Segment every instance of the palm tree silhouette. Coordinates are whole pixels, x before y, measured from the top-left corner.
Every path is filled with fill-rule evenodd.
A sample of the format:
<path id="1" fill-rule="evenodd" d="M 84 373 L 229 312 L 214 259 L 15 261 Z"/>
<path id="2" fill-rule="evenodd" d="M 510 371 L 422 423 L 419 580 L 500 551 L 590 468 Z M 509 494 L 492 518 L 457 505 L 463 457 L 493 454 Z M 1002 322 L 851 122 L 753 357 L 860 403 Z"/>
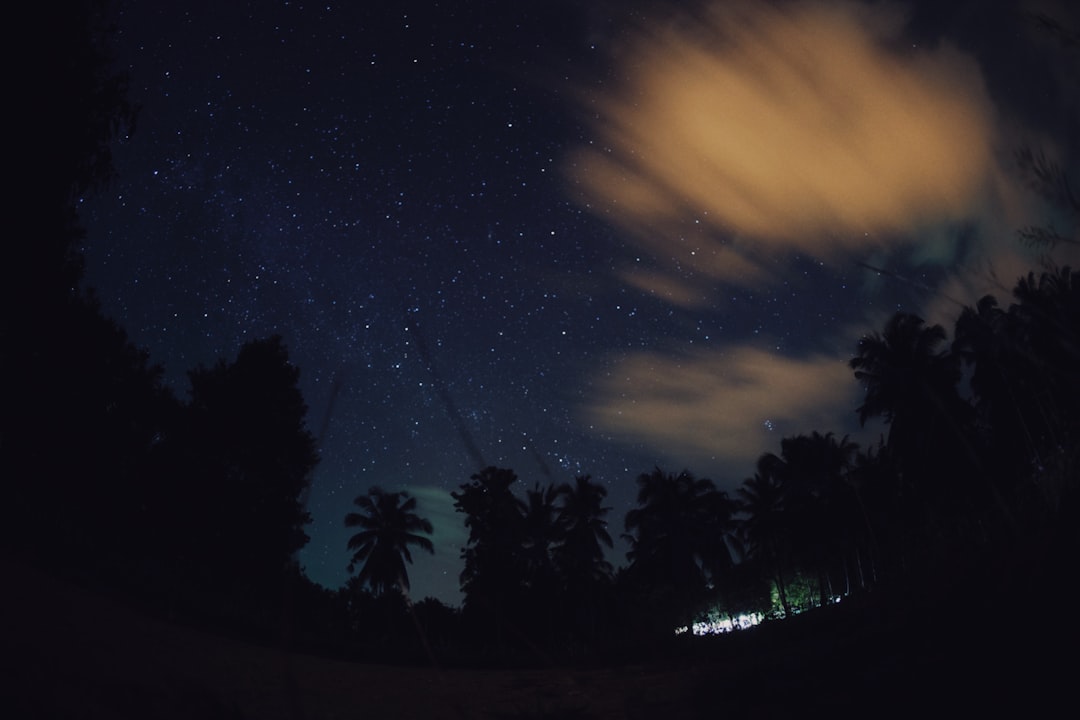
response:
<path id="1" fill-rule="evenodd" d="M 728 552 L 723 539 L 724 525 L 731 515 L 723 509 L 731 502 L 707 479 L 698 479 L 686 470 L 677 475 L 665 473 L 658 467 L 653 472 L 639 476 L 638 506 L 627 513 L 625 523 L 631 548 L 627 555 L 630 565 L 627 571 L 657 607 L 659 615 L 671 613 L 665 620 L 685 620 L 704 601 L 713 569 L 721 566 L 720 557 Z"/>
<path id="2" fill-rule="evenodd" d="M 1005 489 L 1027 476 L 1033 460 L 1039 464 L 1042 438 L 1047 427 L 1044 420 L 1053 415 L 1048 411 L 1056 401 L 1055 393 L 1048 392 L 1046 377 L 1030 359 L 1031 344 L 1017 321 L 1017 314 L 1002 310 L 993 296 L 987 295 L 979 300 L 975 308 L 965 307 L 956 323 L 953 350 L 971 370 L 969 383 L 982 432 L 980 450 L 988 459 L 989 469 Z"/>
<path id="3" fill-rule="evenodd" d="M 971 368 L 970 384 L 982 434 L 980 451 L 987 459 L 988 478 L 1007 496 L 1008 504 L 1023 513 L 1052 511 L 1061 498 L 1062 478 L 1075 474 L 1069 471 L 1070 446 L 1074 446 L 1080 398 L 1080 383 L 1076 370 L 1080 356 L 1080 272 L 1050 267 L 1037 279 L 1032 272 L 1018 281 L 1013 293 L 1017 301 L 1003 311 L 993 296 L 984 296 L 974 308 L 965 308 L 956 323 L 956 338 L 952 349 Z"/>
<path id="4" fill-rule="evenodd" d="M 905 573 L 905 568 L 911 561 L 907 554 L 910 549 L 906 536 L 909 529 L 907 520 L 917 513 L 909 506 L 919 501 L 903 491 L 895 461 L 882 437 L 875 445 L 856 452 L 847 476 L 863 516 L 866 533 L 866 553 L 869 566 L 863 573 L 869 584 L 894 581 Z"/>
<path id="5" fill-rule="evenodd" d="M 882 417 L 890 426 L 890 444 L 902 443 L 906 450 L 916 450 L 923 434 L 920 430 L 927 422 L 936 427 L 940 424 L 932 419 L 936 412 L 950 410 L 946 406 L 956 394 L 956 384 L 960 378 L 959 358 L 939 348 L 946 340 L 945 330 L 939 325 L 926 326 L 922 318 L 908 313 L 896 313 L 887 323 L 882 334 L 875 333 L 862 337 L 858 342 L 857 355 L 848 362 L 857 377 L 866 387 L 865 400 L 858 410 L 861 424 L 873 417 Z"/>
<path id="6" fill-rule="evenodd" d="M 557 501 L 558 492 L 554 485 L 537 485 L 526 493 L 526 498 L 522 504 L 521 553 L 524 592 L 517 598 L 517 612 L 533 620 L 522 631 L 534 645 L 548 644 L 553 640 L 557 613 L 556 606 L 561 598 L 560 583 L 552 552 L 554 547 L 562 538 L 562 527 L 558 517 Z"/>
<path id="7" fill-rule="evenodd" d="M 562 582 L 565 627 L 576 641 L 587 643 L 596 638 L 603 616 L 604 594 L 612 577 L 612 566 L 605 558 L 605 549 L 614 546 L 603 517 L 611 510 L 602 504 L 607 490 L 601 485 L 591 482 L 590 475 L 578 475 L 572 483 L 564 483 L 558 487 L 561 540 L 553 549 L 553 558 Z"/>
<path id="8" fill-rule="evenodd" d="M 861 421 L 879 415 L 890 425 L 886 445 L 894 461 L 907 515 L 905 522 L 906 557 L 920 557 L 926 569 L 938 569 L 944 578 L 956 576 L 949 568 L 946 551 L 958 557 L 983 552 L 994 543 L 1006 542 L 1017 531 L 1015 516 L 978 448 L 975 408 L 960 397 L 958 386 L 962 371 L 960 355 L 942 349 L 946 332 L 938 325 L 927 327 L 918 316 L 898 312 L 889 320 L 882 335 L 873 334 L 860 339 L 857 355 L 849 363 L 866 387 L 865 403 L 858 409 Z"/>
<path id="9" fill-rule="evenodd" d="M 558 496 L 558 490 L 550 484 L 542 488 L 539 484 L 526 492 L 526 499 L 522 506 L 522 519 L 523 523 L 521 545 L 527 581 L 531 587 L 551 587 L 554 582 L 555 569 L 552 559 L 552 547 L 562 539 L 562 528 L 559 521 L 556 503 Z"/>
<path id="10" fill-rule="evenodd" d="M 848 362 L 866 389 L 864 403 L 857 409 L 862 424 L 872 417 L 882 417 L 889 426 L 887 444 L 897 461 L 902 483 L 947 517 L 955 517 L 960 506 L 967 502 L 968 488 L 962 487 L 964 479 L 975 477 L 979 459 L 972 445 L 970 430 L 974 415 L 973 408 L 960 398 L 957 387 L 961 376 L 960 357 L 945 350 L 946 333 L 940 325 L 926 326 L 921 317 L 897 312 L 887 323 L 882 334 L 873 333 L 860 339 L 856 356 Z"/>
<path id="11" fill-rule="evenodd" d="M 1030 372 L 1026 374 L 1034 377 L 1026 389 L 1031 398 L 1032 409 L 1028 414 L 1032 419 L 1039 418 L 1038 441 L 1046 445 L 1060 447 L 1074 444 L 1080 404 L 1080 379 L 1076 369 L 1080 361 L 1080 272 L 1051 266 L 1036 279 L 1033 273 L 1019 280 L 1014 290 L 1015 303 L 1010 306 L 1007 316 L 1010 347 L 1019 349 Z"/>
<path id="12" fill-rule="evenodd" d="M 410 587 L 405 562 L 412 563 L 410 546 L 415 546 L 434 554 L 434 547 L 430 539 L 424 535 L 432 535 L 433 527 L 430 521 L 415 514 L 418 501 L 407 492 L 386 492 L 377 486 L 370 489 L 367 494 L 356 497 L 353 503 L 362 511 L 347 513 L 344 524 L 349 528 L 357 527 L 362 529 L 349 539 L 347 548 L 355 552 L 348 567 L 351 574 L 357 565 L 362 563 L 356 579 L 362 584 L 366 583 L 377 596 L 396 587 L 404 594 Z"/>
<path id="13" fill-rule="evenodd" d="M 794 545 L 799 549 L 805 569 L 814 571 L 818 577 L 819 601 L 824 604 L 837 593 L 833 586 L 834 575 L 842 577 L 845 595 L 850 590 L 850 569 L 848 562 L 856 552 L 855 537 L 863 527 L 854 492 L 846 479 L 857 445 L 846 436 L 838 440 L 832 433 L 821 434 L 815 431 L 808 435 L 799 435 L 783 439 L 781 445 L 787 520 L 794 537 Z"/>
<path id="14" fill-rule="evenodd" d="M 562 530 L 562 542 L 554 548 L 556 564 L 569 583 L 576 585 L 609 577 L 612 566 L 605 560 L 604 547 L 613 548 L 613 542 L 603 518 L 611 509 L 602 505 L 607 492 L 604 487 L 591 481 L 590 475 L 578 475 L 573 484 L 565 483 L 557 488 L 561 503 L 559 510 L 559 520 Z"/>
<path id="15" fill-rule="evenodd" d="M 774 580 L 785 617 L 792 615 L 784 574 L 789 561 L 790 549 L 790 533 L 785 514 L 785 496 L 781 468 L 783 460 L 771 453 L 766 453 L 759 457 L 755 474 L 745 480 L 736 492 L 744 518 L 742 524 L 748 556 L 762 564 L 766 572 Z"/>

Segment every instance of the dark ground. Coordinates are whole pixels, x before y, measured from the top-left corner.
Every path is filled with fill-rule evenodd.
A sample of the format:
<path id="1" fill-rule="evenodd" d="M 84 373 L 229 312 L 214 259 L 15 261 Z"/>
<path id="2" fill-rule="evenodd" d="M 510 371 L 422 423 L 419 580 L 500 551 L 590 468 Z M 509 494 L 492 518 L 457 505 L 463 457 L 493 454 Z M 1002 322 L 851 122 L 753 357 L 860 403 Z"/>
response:
<path id="1" fill-rule="evenodd" d="M 908 608 L 838 606 L 729 636 L 674 645 L 650 659 L 603 665 L 528 669 L 467 669 L 354 664 L 260 646 L 153 619 L 115 599 L 9 562 L 13 575 L 23 580 L 4 590 L 0 613 L 4 643 L 2 672 L 4 718 L 270 718 L 320 720 L 339 718 L 665 718 L 697 717 L 784 718 L 806 713 L 887 717 L 984 712 L 1038 717 L 1065 712 L 1076 680 L 1075 624 L 1046 612 L 1040 622 L 1021 613 L 1008 617 L 981 612 L 969 617 L 956 608 L 948 619 Z"/>

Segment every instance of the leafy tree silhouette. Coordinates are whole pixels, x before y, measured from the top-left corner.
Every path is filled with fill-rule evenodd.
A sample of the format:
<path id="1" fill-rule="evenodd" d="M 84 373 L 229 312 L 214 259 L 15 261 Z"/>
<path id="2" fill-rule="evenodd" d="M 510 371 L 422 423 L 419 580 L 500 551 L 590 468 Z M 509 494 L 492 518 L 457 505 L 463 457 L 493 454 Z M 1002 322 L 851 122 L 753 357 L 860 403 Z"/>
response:
<path id="1" fill-rule="evenodd" d="M 406 492 L 386 492 L 376 485 L 367 494 L 356 497 L 353 502 L 361 512 L 350 512 L 345 517 L 345 527 L 361 529 L 348 540 L 348 549 L 354 551 L 349 567 L 350 574 L 360 563 L 360 571 L 356 576 L 359 582 L 370 586 L 377 596 L 397 588 L 404 594 L 410 587 L 405 562 L 412 563 L 410 545 L 434 554 L 434 546 L 428 536 L 434 531 L 430 521 L 416 514 L 417 500 Z"/>
<path id="2" fill-rule="evenodd" d="M 273 589 L 285 578 L 295 552 L 309 540 L 303 528 L 311 519 L 299 501 L 318 459 L 314 439 L 305 426 L 306 405 L 298 388 L 299 370 L 289 362 L 287 350 L 280 335 L 245 343 L 232 364 L 221 360 L 212 368 L 199 368 L 190 372 L 191 398 L 181 413 L 175 429 L 166 440 L 165 452 L 170 469 L 168 500 L 176 561 L 184 568 L 188 579 L 204 589 L 244 596 L 239 602 L 258 605 L 260 595 L 275 596 Z"/>
<path id="3" fill-rule="evenodd" d="M 358 575 L 352 575 L 340 591 L 345 611 L 349 643 L 364 659 L 383 661 L 401 659 L 410 654 L 408 647 L 413 634 L 409 614 L 409 609 L 404 593 L 390 591 L 377 594 L 372 592 L 367 581 Z M 390 587 L 398 587 L 396 578 Z"/>
<path id="4" fill-rule="evenodd" d="M 5 244 L 5 260 L 0 265 L 0 284 L 5 311 L 18 307 L 12 301 L 34 308 L 38 320 L 55 309 L 55 304 L 76 296 L 84 268 L 80 245 L 83 235 L 76 210 L 76 201 L 101 187 L 114 175 L 110 143 L 128 134 L 134 127 L 138 109 L 128 98 L 126 75 L 115 67 L 109 48 L 112 32 L 107 1 L 70 3 L 62 14 L 43 7 L 20 10 L 19 25 L 35 49 L 33 62 L 12 77 L 11 96 L 22 98 L 33 111 L 12 116 L 14 135 L 23 139 L 13 149 L 15 185 L 12 206 L 31 224 L 17 223 L 20 227 L 34 226 L 33 234 Z"/>
<path id="5" fill-rule="evenodd" d="M 413 611 L 424 637 L 433 651 L 451 651 L 461 646 L 463 639 L 460 632 L 460 613 L 458 609 L 449 606 L 435 598 L 427 597 L 413 605 Z"/>
<path id="6" fill-rule="evenodd" d="M 52 316 L 51 326 L 34 338 L 21 334 L 21 340 L 0 350 L 6 394 L 0 425 L 0 461 L 11 479 L 12 523 L 5 528 L 23 548 L 66 564 L 65 555 L 84 568 L 123 576 L 131 571 L 132 536 L 153 523 L 147 516 L 148 489 L 145 480 L 150 455 L 173 400 L 161 384 L 161 368 L 150 364 L 146 353 L 135 348 L 117 325 L 103 316 L 94 302 L 73 300 L 64 312 Z M 69 555 L 73 543 L 83 548 L 77 559 Z"/>
<path id="7" fill-rule="evenodd" d="M 124 578 L 132 569 L 124 545 L 145 520 L 145 499 L 139 492 L 148 446 L 158 431 L 160 404 L 168 402 L 159 373 L 117 325 L 103 316 L 94 297 L 79 288 L 83 279 L 82 236 L 76 205 L 80 198 L 101 188 L 113 173 L 109 143 L 133 127 L 136 111 L 126 96 L 126 77 L 114 69 L 108 50 L 107 2 L 75 3 L 61 14 L 43 7 L 21 9 L 18 22 L 35 49 L 35 61 L 12 77 L 11 95 L 23 98 L 34 111 L 15 115 L 13 133 L 23 139 L 13 149 L 13 208 L 20 233 L 5 245 L 0 271 L 0 388 L 0 469 L 13 480 L 8 521 L 0 537 L 20 550 L 87 570 L 111 566 L 113 575 Z M 75 543 L 82 548 L 77 559 L 69 554 Z"/>

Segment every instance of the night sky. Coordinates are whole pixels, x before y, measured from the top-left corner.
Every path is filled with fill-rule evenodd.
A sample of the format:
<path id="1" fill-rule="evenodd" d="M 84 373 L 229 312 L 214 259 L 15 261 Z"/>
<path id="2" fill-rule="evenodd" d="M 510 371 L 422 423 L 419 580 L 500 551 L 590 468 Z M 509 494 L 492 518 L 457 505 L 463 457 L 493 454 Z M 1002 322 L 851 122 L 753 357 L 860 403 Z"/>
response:
<path id="1" fill-rule="evenodd" d="M 878 329 L 899 308 L 951 327 L 960 307 L 991 291 L 1004 301 L 1018 274 L 1037 267 L 1037 253 L 1018 242 L 1017 228 L 1042 222 L 1075 239 L 1075 223 L 1033 194 L 1013 165 L 1016 149 L 1031 143 L 1064 167 L 1076 169 L 1077 51 L 1024 13 L 1047 11 L 1072 28 L 1071 17 L 1054 3 L 964 2 L 603 3 L 601 2 L 262 2 L 122 3 L 116 10 L 115 61 L 131 78 L 130 97 L 142 106 L 135 134 L 114 148 L 117 180 L 82 205 L 88 284 L 184 399 L 189 368 L 234 358 L 242 342 L 278 332 L 288 345 L 322 452 L 309 499 L 311 541 L 300 557 L 311 579 L 333 588 L 345 582 L 350 501 L 373 485 L 411 491 L 435 526 L 436 556 L 419 556 L 410 574 L 414 599 L 432 595 L 456 605 L 464 528 L 448 494 L 486 464 L 514 468 L 525 488 L 588 473 L 608 487 L 612 536 L 618 536 L 642 471 L 688 469 L 730 491 L 786 436 L 818 430 L 872 442 L 881 428 L 860 432 L 855 419 L 861 391 L 846 363 L 860 334 Z"/>

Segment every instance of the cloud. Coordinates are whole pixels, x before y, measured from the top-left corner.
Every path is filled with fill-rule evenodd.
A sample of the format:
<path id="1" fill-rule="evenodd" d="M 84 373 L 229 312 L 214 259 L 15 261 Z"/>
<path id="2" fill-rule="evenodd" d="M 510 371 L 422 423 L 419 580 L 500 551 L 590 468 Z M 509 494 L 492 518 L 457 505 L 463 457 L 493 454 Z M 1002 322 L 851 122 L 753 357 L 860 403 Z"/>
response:
<path id="1" fill-rule="evenodd" d="M 455 510 L 449 491 L 436 486 L 410 486 L 405 489 L 417 499 L 417 514 L 430 520 L 434 530 L 431 539 L 436 549 L 435 556 L 422 551 L 412 553 L 414 564 L 409 568 L 410 586 L 410 595 L 415 601 L 427 597 L 436 597 L 452 605 L 460 605 L 462 598 L 457 580 L 462 568 L 460 549 L 467 543 L 467 535 L 462 515 Z"/>
<path id="2" fill-rule="evenodd" d="M 417 500 L 417 513 L 431 521 L 434 527 L 433 542 L 439 547 L 444 547 L 455 555 L 458 549 L 466 543 L 467 535 L 461 514 L 455 510 L 453 499 L 448 491 L 440 487 L 426 486 L 411 486 L 405 489 Z"/>
<path id="3" fill-rule="evenodd" d="M 628 231 L 637 249 L 659 267 L 632 275 L 634 283 L 684 305 L 700 304 L 698 288 L 671 293 L 672 282 L 703 287 L 716 280 L 746 285 L 759 282 L 774 253 L 794 251 L 818 257 L 895 242 L 923 225 L 964 218 L 986 189 L 993 164 L 994 115 L 976 62 L 944 43 L 929 49 L 901 48 L 902 17 L 890 6 L 839 2 L 763 3 L 715 3 L 692 22 L 639 27 L 621 54 L 624 85 L 596 99 L 595 142 L 571 157 L 566 170 L 587 207 Z M 696 278 L 685 277 L 688 257 Z"/>
<path id="4" fill-rule="evenodd" d="M 757 289 L 788 282 L 794 256 L 825 262 L 856 259 L 891 270 L 887 275 L 864 274 L 864 296 L 883 283 L 905 283 L 926 319 L 951 329 L 962 306 L 991 291 L 1005 304 L 1017 276 L 1033 266 L 1036 253 L 1018 244 L 1015 229 L 1030 223 L 1039 204 L 1011 166 L 1023 121 L 992 104 L 978 63 L 945 41 L 923 48 L 904 41 L 905 18 L 900 4 L 813 0 L 776 3 L 715 1 L 697 14 L 639 24 L 615 54 L 618 86 L 585 99 L 593 121 L 593 142 L 568 157 L 565 166 L 571 189 L 588 209 L 620 229 L 631 253 L 616 273 L 621 282 L 683 308 L 715 312 L 726 285 Z M 648 445 L 691 463 L 750 465 L 785 436 L 814 430 L 844 432 L 851 427 L 861 391 L 841 354 L 798 360 L 742 345 L 724 352 L 646 353 L 626 357 L 596 383 L 584 413 L 598 431 Z M 852 348 L 859 333 L 881 328 L 892 308 L 849 307 L 848 327 L 821 327 L 814 345 Z M 1055 148 L 1045 137 L 1034 137 L 1036 146 Z"/>
<path id="5" fill-rule="evenodd" d="M 781 437 L 815 430 L 841 429 L 851 424 L 859 387 L 847 365 L 847 357 L 819 355 L 802 361 L 743 346 L 731 351 L 694 352 L 675 357 L 656 353 L 641 353 L 620 362 L 598 386 L 592 401 L 585 409 L 586 419 L 623 440 L 645 442 L 693 464 L 715 465 L 717 458 L 749 470 L 759 455 L 777 445 Z"/>

